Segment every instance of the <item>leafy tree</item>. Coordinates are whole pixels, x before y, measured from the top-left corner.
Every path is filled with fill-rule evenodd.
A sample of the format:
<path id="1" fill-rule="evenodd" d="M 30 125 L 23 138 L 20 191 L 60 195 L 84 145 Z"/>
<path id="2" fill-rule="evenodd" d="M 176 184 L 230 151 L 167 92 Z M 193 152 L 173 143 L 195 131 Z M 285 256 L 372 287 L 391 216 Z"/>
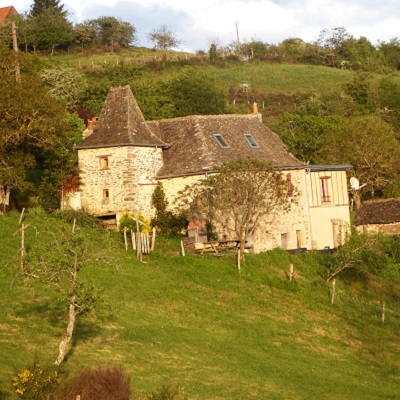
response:
<path id="1" fill-rule="evenodd" d="M 384 55 L 387 65 L 398 70 L 400 67 L 400 39 L 396 37 L 397 38 L 392 38 L 389 42 L 385 42 L 381 41 L 378 45 L 378 51 Z"/>
<path id="2" fill-rule="evenodd" d="M 49 93 L 58 100 L 66 104 L 69 109 L 72 109 L 76 107 L 86 87 L 86 78 L 76 70 L 68 67 L 57 67 L 55 68 L 40 70 L 40 75 L 43 80 L 49 89 Z"/>
<path id="3" fill-rule="evenodd" d="M 216 44 L 212 43 L 210 46 L 209 51 L 209 56 L 210 62 L 211 64 L 215 64 L 218 58 L 217 49 L 217 48 Z"/>
<path id="4" fill-rule="evenodd" d="M 241 50 L 242 54 L 248 57 L 254 58 L 258 58 L 265 55 L 267 53 L 268 49 L 268 44 L 265 43 L 260 40 L 255 38 L 251 38 L 250 41 L 244 41 L 241 46 Z"/>
<path id="5" fill-rule="evenodd" d="M 91 25 L 95 28 L 97 39 L 98 37 L 99 42 L 107 47 L 109 44 L 111 47 L 111 51 L 114 51 L 114 47 L 117 43 L 118 45 L 126 47 L 136 41 L 136 28 L 132 24 L 123 21 L 114 17 L 103 16 L 93 20 L 86 21 L 85 25 Z"/>
<path id="6" fill-rule="evenodd" d="M 178 47 L 181 42 L 174 33 L 169 27 L 165 25 L 161 25 L 160 27 L 152 30 L 151 32 L 147 33 L 148 40 L 153 44 L 155 49 L 162 49 L 164 50 L 173 48 Z"/>
<path id="7" fill-rule="evenodd" d="M 382 268 L 388 263 L 387 246 L 385 238 L 381 235 L 377 234 L 370 234 L 366 233 L 360 234 L 354 231 L 353 231 L 351 235 L 348 235 L 343 245 L 339 246 L 337 253 L 333 256 L 326 281 L 329 281 L 345 269 L 353 268 L 361 271 L 368 272 Z"/>
<path id="8" fill-rule="evenodd" d="M 199 210 L 203 215 L 207 215 L 209 220 L 218 221 L 225 231 L 229 232 L 240 240 L 240 251 L 243 255 L 246 240 L 255 232 L 263 218 L 271 216 L 278 210 L 287 211 L 290 207 L 289 192 L 295 189 L 289 188 L 282 175 L 273 165 L 251 159 L 243 159 L 224 164 L 218 169 L 216 174 L 211 175 L 183 191 L 179 200 L 180 207 L 190 204 Z"/>
<path id="9" fill-rule="evenodd" d="M 45 13 L 51 9 L 64 16 L 66 16 L 68 12 L 64 10 L 64 5 L 60 4 L 60 0 L 34 0 L 32 5 L 31 6 L 30 14 L 33 16 L 37 16 L 40 14 Z"/>
<path id="10" fill-rule="evenodd" d="M 23 190 L 31 186 L 27 178 L 28 170 L 38 165 L 40 159 L 43 154 L 50 155 L 62 150 L 70 159 L 72 147 L 69 141 L 69 128 L 65 121 L 65 109 L 51 98 L 38 76 L 37 77 L 25 56 L 19 52 L 19 61 L 21 72 L 19 83 L 15 77 L 15 52 L 2 51 L 0 57 L 0 111 L 0 214 L 4 214 L 8 208 L 11 189 L 16 188 Z"/>
<path id="11" fill-rule="evenodd" d="M 36 248 L 31 250 L 26 257 L 22 275 L 39 280 L 54 289 L 68 308 L 67 322 L 67 326 L 65 334 L 59 345 L 59 353 L 55 361 L 55 365 L 60 365 L 63 361 L 67 353 L 69 344 L 73 335 L 77 318 L 95 310 L 101 303 L 101 297 L 95 287 L 90 282 L 86 281 L 82 278 L 82 268 L 90 259 L 93 255 L 88 256 L 87 240 L 84 234 L 71 233 L 63 229 L 59 229 L 55 232 L 40 232 L 48 239 L 44 243 L 42 248 Z"/>
<path id="12" fill-rule="evenodd" d="M 274 127 L 287 147 L 290 152 L 305 163 L 317 164 L 325 162 L 325 154 L 328 134 L 332 134 L 337 131 L 338 122 L 338 118 L 330 117 L 324 117 L 313 115 L 302 115 L 290 113 L 285 113 L 279 117 Z"/>
<path id="13" fill-rule="evenodd" d="M 83 51 L 85 45 L 90 44 L 94 44 L 96 37 L 96 31 L 95 27 L 91 24 L 87 23 L 81 23 L 74 26 L 73 29 L 72 35 L 75 42 L 80 44 L 82 51 Z"/>
<path id="14" fill-rule="evenodd" d="M 396 137 L 396 133 L 390 125 L 380 118 L 376 116 L 371 115 L 369 116 L 359 116 L 346 119 L 337 132 L 329 137 L 326 154 L 327 160 L 332 163 L 343 164 L 349 164 L 353 166 L 355 174 L 359 181 L 367 185 L 364 190 L 372 196 L 377 192 L 381 192 L 388 185 L 398 181 L 399 177 L 400 151 L 400 144 Z"/>
<path id="15" fill-rule="evenodd" d="M 42 47 L 50 49 L 50 55 L 53 55 L 55 48 L 63 44 L 68 44 L 72 39 L 72 24 L 67 20 L 63 14 L 51 8 L 43 13 L 41 13 L 34 17 L 34 24 L 38 31 L 38 40 Z"/>
<path id="16" fill-rule="evenodd" d="M 196 69 L 191 67 L 186 67 L 179 75 L 169 81 L 167 85 L 167 92 L 175 109 L 175 117 L 191 115 L 223 114 L 228 112 L 226 97 L 224 92 L 215 86 L 213 82 L 208 76 Z"/>
<path id="17" fill-rule="evenodd" d="M 168 234 L 176 235 L 181 233 L 183 229 L 187 226 L 187 220 L 185 212 L 181 212 L 175 213 L 172 211 L 167 209 L 168 204 L 163 187 L 161 182 L 159 182 L 152 195 L 152 202 L 156 210 L 156 215 L 151 221 L 151 225 L 157 228 L 161 233 Z"/>

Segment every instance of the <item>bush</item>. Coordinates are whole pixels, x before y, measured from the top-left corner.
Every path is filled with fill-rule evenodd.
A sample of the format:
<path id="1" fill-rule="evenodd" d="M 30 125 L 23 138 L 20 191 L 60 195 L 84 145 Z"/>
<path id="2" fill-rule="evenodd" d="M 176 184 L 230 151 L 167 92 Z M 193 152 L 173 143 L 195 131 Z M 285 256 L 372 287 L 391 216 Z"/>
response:
<path id="1" fill-rule="evenodd" d="M 123 232 L 126 227 L 128 232 L 131 231 L 136 232 L 137 230 L 136 222 L 134 219 L 141 221 L 144 225 L 140 224 L 140 232 L 145 233 L 147 233 L 151 231 L 151 225 L 149 220 L 145 219 L 142 215 L 133 213 L 131 212 L 124 212 L 121 216 L 119 220 L 119 228 L 120 232 Z"/>
<path id="2" fill-rule="evenodd" d="M 11 377 L 14 390 L 21 398 L 26 399 L 38 400 L 45 399 L 50 399 L 57 389 L 61 381 L 60 375 L 55 366 L 43 367 L 41 366 L 38 361 L 34 361 L 33 364 L 25 368 Z"/>
<path id="3" fill-rule="evenodd" d="M 57 400 L 75 400 L 79 394 L 82 400 L 86 399 L 95 400 L 129 400 L 132 394 L 130 383 L 130 379 L 121 367 L 98 367 L 95 369 L 86 367 L 76 375 L 66 380 L 60 387 L 54 399 Z"/>
<path id="4" fill-rule="evenodd" d="M 67 223 L 72 224 L 76 219 L 76 224 L 80 226 L 91 227 L 100 227 L 103 225 L 102 221 L 91 215 L 83 210 L 75 210 L 72 209 L 68 210 L 63 210 L 65 211 L 58 210 L 53 213 L 54 216 Z"/>

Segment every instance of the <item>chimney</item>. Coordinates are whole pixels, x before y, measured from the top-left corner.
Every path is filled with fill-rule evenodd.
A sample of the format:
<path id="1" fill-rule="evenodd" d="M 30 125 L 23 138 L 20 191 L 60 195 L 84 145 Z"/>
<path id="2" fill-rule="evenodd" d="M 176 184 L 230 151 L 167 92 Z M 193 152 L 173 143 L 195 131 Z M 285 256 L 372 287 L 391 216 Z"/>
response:
<path id="1" fill-rule="evenodd" d="M 252 108 L 253 110 L 253 114 L 257 114 L 258 118 L 260 121 L 261 123 L 262 121 L 262 115 L 263 114 L 259 113 L 257 104 L 254 100 Z"/>
<path id="2" fill-rule="evenodd" d="M 92 134 L 98 120 L 98 118 L 96 117 L 92 117 L 94 118 L 88 119 L 88 122 L 87 129 L 84 130 L 82 135 L 84 139 Z"/>

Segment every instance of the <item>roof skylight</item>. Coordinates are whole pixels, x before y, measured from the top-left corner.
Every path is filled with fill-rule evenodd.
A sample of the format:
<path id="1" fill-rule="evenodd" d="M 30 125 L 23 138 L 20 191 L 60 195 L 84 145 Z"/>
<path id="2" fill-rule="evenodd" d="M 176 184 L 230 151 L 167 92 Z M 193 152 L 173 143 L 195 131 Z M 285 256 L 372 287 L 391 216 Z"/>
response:
<path id="1" fill-rule="evenodd" d="M 220 145 L 220 146 L 224 148 L 228 148 L 230 147 L 228 143 L 226 141 L 221 134 L 214 134 L 214 137 Z"/>
<path id="2" fill-rule="evenodd" d="M 259 146 L 252 136 L 251 134 L 244 134 L 244 135 L 247 140 L 249 144 L 252 148 L 259 148 Z"/>

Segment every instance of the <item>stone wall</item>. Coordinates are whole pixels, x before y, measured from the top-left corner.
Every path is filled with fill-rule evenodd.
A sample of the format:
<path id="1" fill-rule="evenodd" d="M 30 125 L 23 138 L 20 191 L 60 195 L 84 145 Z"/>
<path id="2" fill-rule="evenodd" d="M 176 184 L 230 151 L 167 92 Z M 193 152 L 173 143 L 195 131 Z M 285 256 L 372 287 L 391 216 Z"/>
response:
<path id="1" fill-rule="evenodd" d="M 78 151 L 80 174 L 82 180 L 81 193 L 81 207 L 96 215 L 118 214 L 127 210 L 141 213 L 146 216 L 152 215 L 154 211 L 151 204 L 151 194 L 156 184 L 154 176 L 162 165 L 162 149 L 147 147 L 121 146 L 117 147 L 98 149 L 86 149 Z"/>

